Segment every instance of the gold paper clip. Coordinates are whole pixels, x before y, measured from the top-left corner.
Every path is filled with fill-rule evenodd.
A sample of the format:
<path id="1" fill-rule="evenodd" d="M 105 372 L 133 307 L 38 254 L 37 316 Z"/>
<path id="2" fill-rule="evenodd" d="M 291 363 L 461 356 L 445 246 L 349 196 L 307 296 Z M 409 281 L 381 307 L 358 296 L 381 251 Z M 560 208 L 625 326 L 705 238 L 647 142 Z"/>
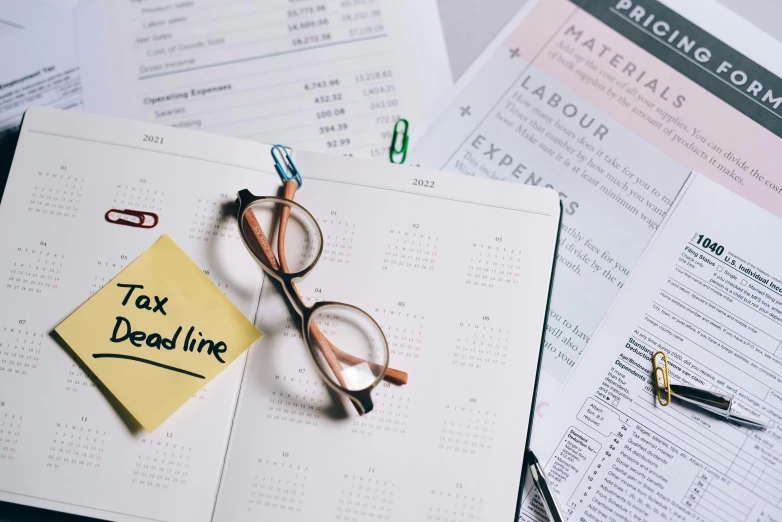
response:
<path id="1" fill-rule="evenodd" d="M 671 387 L 669 377 L 669 373 L 666 354 L 662 351 L 658 351 L 653 354 L 652 359 L 654 370 L 655 391 L 658 403 L 662 406 L 667 406 L 671 400 Z M 658 359 L 661 355 L 662 360 L 662 364 L 659 363 Z"/>

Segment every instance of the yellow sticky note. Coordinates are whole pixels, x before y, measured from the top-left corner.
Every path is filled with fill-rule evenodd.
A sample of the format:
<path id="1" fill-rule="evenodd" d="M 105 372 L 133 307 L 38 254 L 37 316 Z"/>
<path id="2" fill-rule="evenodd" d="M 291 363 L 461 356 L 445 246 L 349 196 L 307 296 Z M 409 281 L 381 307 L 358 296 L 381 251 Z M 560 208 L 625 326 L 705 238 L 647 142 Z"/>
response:
<path id="1" fill-rule="evenodd" d="M 152 431 L 216 375 L 227 367 L 258 338 L 261 334 L 168 235 L 163 235 L 158 241 L 58 326 L 54 329 L 84 363 L 147 431 Z"/>

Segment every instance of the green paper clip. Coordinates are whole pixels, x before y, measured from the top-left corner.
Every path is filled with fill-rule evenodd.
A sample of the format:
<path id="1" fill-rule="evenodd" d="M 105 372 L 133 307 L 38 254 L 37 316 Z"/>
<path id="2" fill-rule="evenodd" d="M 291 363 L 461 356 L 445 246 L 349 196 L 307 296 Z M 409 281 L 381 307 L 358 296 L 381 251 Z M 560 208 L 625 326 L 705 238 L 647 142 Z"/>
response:
<path id="1" fill-rule="evenodd" d="M 408 131 L 409 125 L 407 119 L 400 118 L 395 122 L 392 138 L 392 142 L 389 151 L 389 159 L 392 164 L 401 164 L 405 163 L 408 146 Z M 401 135 L 401 143 L 399 142 L 400 134 L 400 124 L 403 124 L 404 128 Z M 401 159 L 397 162 L 396 160 L 399 155 L 401 155 Z"/>

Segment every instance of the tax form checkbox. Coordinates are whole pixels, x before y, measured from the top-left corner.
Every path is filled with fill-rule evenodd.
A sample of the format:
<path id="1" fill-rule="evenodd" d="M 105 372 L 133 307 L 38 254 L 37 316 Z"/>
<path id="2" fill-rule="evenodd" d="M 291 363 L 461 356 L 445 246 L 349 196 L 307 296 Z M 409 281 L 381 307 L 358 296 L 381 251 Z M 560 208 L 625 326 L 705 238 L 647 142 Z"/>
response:
<path id="1" fill-rule="evenodd" d="M 716 268 L 716 271 L 719 272 L 723 272 L 724 268 L 720 265 L 719 264 Z"/>
<path id="2" fill-rule="evenodd" d="M 740 283 L 742 287 L 747 285 L 747 281 L 746 279 L 742 279 Z"/>

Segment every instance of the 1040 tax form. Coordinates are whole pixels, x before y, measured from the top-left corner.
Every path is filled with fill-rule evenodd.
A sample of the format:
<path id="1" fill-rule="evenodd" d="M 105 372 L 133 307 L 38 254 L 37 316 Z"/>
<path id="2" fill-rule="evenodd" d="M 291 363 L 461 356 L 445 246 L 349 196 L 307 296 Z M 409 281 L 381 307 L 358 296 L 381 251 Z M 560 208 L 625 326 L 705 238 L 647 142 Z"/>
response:
<path id="1" fill-rule="evenodd" d="M 779 263 L 782 247 L 774 238 L 780 237 L 781 220 L 695 173 L 687 183 L 663 223 L 572 374 L 532 436 L 532 446 L 545 464 L 570 520 L 690 520 L 770 522 L 782 518 L 782 282 Z M 771 424 L 765 431 L 744 427 L 678 403 L 663 408 L 656 404 L 653 391 L 651 355 L 659 349 L 667 352 L 672 381 L 734 395 L 734 402 Z M 521 520 L 546 520 L 537 496 L 526 497 Z"/>

